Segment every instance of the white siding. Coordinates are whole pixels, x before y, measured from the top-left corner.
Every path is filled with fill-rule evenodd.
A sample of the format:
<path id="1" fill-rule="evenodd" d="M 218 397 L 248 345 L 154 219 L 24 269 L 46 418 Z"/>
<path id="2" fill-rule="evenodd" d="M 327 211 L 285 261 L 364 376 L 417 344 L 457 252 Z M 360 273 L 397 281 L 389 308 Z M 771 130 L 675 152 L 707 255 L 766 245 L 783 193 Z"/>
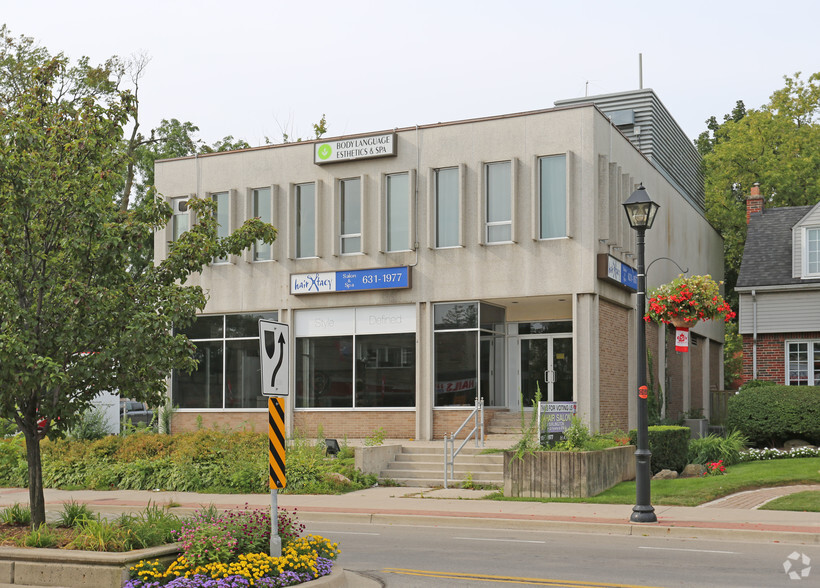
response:
<path id="1" fill-rule="evenodd" d="M 791 333 L 820 331 L 820 293 L 816 289 L 800 292 L 757 292 L 757 333 Z M 754 307 L 751 295 L 745 293 L 740 295 L 740 314 L 739 333 L 744 334 L 754 334 Z"/>
<path id="2" fill-rule="evenodd" d="M 792 229 L 793 265 L 793 272 L 792 276 L 795 278 L 803 278 L 803 260 L 802 255 L 804 248 L 805 227 L 811 227 L 820 226 L 820 201 L 818 204 L 803 217 Z"/>

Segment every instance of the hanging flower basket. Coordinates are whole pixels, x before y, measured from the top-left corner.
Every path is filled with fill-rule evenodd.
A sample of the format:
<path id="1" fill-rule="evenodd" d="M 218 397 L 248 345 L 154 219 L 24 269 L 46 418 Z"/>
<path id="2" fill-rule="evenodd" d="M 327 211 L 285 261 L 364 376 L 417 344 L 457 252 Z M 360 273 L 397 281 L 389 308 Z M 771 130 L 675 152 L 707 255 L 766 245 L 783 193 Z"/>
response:
<path id="1" fill-rule="evenodd" d="M 686 277 L 681 274 L 678 278 L 651 291 L 648 303 L 648 309 L 644 318 L 646 322 L 652 320 L 682 328 L 693 328 L 700 320 L 723 320 L 727 323 L 737 315 L 720 294 L 718 284 L 708 275 L 698 275 Z"/>

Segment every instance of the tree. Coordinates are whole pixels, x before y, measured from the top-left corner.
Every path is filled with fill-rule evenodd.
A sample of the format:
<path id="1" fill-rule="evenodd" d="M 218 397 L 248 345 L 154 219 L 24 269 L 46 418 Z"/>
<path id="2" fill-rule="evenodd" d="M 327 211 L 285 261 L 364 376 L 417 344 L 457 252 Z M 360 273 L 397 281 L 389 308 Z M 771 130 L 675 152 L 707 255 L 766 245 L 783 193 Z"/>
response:
<path id="1" fill-rule="evenodd" d="M 0 308 L 0 417 L 13 419 L 26 438 L 29 494 L 34 528 L 46 520 L 39 441 L 69 428 L 101 391 L 119 390 L 121 394 L 158 406 L 165 393 L 165 379 L 172 369 L 191 370 L 195 365 L 192 343 L 174 331 L 190 324 L 206 302 L 202 288 L 184 285 L 187 277 L 218 257 L 242 252 L 258 240 L 271 244 L 277 235 L 274 228 L 254 218 L 226 238 L 217 239 L 213 202 L 202 198 L 189 201 L 199 222 L 172 245 L 166 260 L 139 273 L 130 271 L 128 257 L 169 221 L 172 209 L 149 189 L 143 201 L 123 210 L 114 197 L 121 188 L 128 158 L 122 131 L 136 108 L 132 93 L 120 90 L 108 67 L 90 68 L 84 59 L 78 67 L 70 67 L 67 58 L 33 49 L 26 39 L 12 40 L 4 28 L 0 31 L 4 44 L 0 49 Z M 28 68 L 29 76 L 7 75 Z"/>
<path id="2" fill-rule="evenodd" d="M 713 116 L 707 123 L 709 129 L 698 138 L 696 144 L 703 155 L 705 182 L 707 218 L 723 236 L 726 271 L 727 298 L 736 309 L 737 298 L 734 292 L 746 237 L 745 196 L 756 181 L 767 200 L 766 206 L 796 206 L 816 203 L 820 195 L 820 128 L 815 120 L 820 112 L 820 73 L 813 74 L 804 82 L 798 73 L 791 77 L 785 76 L 785 86 L 772 94 L 769 102 L 758 109 L 747 110 L 740 100 L 731 114 L 724 117 L 724 123 L 718 126 Z"/>

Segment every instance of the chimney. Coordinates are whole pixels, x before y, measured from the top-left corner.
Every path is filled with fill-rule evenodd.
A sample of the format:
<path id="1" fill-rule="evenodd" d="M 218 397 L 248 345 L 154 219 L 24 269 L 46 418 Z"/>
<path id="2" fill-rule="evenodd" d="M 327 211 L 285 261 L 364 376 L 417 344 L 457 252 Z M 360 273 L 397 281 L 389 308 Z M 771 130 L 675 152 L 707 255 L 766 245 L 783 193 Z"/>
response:
<path id="1" fill-rule="evenodd" d="M 764 201 L 760 193 L 759 184 L 756 181 L 751 189 L 750 195 L 746 199 L 746 222 L 749 223 L 751 214 L 762 213 Z"/>

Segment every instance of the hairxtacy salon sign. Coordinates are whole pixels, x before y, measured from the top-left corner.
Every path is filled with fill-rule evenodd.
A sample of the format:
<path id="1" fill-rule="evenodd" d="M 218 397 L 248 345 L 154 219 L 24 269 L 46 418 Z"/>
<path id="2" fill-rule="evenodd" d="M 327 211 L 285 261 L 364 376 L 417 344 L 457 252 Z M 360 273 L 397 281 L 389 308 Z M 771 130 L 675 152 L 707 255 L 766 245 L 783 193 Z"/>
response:
<path id="1" fill-rule="evenodd" d="M 393 156 L 396 156 L 396 136 L 394 132 L 380 134 L 340 139 L 314 144 L 314 164 L 321 165 L 353 160 Z"/>

